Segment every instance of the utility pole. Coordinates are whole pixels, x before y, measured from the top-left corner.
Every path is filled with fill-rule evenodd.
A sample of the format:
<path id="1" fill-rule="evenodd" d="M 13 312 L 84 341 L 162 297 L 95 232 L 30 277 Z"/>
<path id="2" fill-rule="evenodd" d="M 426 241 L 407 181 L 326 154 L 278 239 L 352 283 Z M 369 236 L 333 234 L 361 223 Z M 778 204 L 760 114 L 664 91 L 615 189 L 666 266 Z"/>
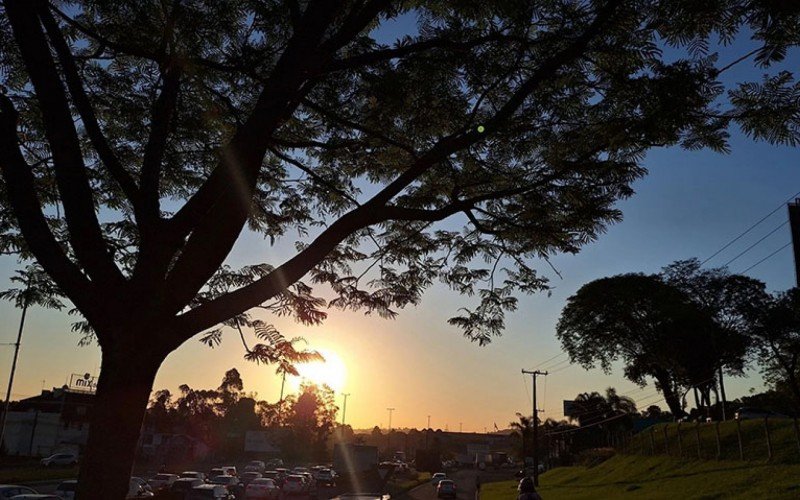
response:
<path id="1" fill-rule="evenodd" d="M 346 410 L 347 402 L 347 398 L 351 395 L 348 393 L 342 393 L 342 395 L 344 399 L 343 405 L 342 422 L 342 426 L 346 425 L 345 424 Z"/>
<path id="2" fill-rule="evenodd" d="M 389 413 L 388 427 L 387 444 L 387 452 L 388 450 L 391 454 L 391 437 L 392 423 L 391 425 L 392 414 L 395 409 L 396 408 L 386 408 Z"/>
<path id="3" fill-rule="evenodd" d="M 15 345 L 15 350 L 7 389 L 2 419 L 2 423 L 0 425 L 0 449 L 3 445 L 8 413 L 10 408 L 10 400 L 15 373 L 18 358 L 26 315 L 29 304 L 28 291 L 29 293 L 29 287 L 23 292 L 26 295 L 24 300 L 17 338 Z"/>
<path id="4" fill-rule="evenodd" d="M 459 432 L 462 433 L 463 431 L 463 423 L 459 422 Z"/>
<path id="5" fill-rule="evenodd" d="M 538 370 L 529 371 L 522 368 L 522 374 L 528 374 L 532 376 L 532 397 L 533 411 L 532 415 L 533 421 L 533 466 L 534 472 L 533 474 L 534 486 L 538 486 L 538 473 L 539 475 L 538 466 L 538 414 L 537 403 L 536 380 L 536 376 L 547 376 L 548 372 L 542 372 Z"/>

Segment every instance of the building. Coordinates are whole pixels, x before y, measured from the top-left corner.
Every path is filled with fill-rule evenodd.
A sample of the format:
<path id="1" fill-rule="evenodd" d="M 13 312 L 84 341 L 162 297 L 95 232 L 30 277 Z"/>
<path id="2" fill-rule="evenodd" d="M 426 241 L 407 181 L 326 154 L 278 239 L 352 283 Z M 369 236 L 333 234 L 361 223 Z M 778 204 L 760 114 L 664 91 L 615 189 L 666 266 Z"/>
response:
<path id="1" fill-rule="evenodd" d="M 8 454 L 22 456 L 47 456 L 58 451 L 71 451 L 80 452 L 85 445 L 88 437 L 89 421 L 94 395 L 90 392 L 71 389 L 66 386 L 43 391 L 40 395 L 11 403 L 6 425 L 4 445 Z"/>

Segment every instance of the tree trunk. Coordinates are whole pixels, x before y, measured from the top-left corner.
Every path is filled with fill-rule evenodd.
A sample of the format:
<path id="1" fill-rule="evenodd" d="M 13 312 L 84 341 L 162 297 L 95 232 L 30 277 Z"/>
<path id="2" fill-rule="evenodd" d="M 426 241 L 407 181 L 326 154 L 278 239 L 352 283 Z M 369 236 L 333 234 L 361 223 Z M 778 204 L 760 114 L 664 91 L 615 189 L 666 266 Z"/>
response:
<path id="1" fill-rule="evenodd" d="M 660 373 L 654 377 L 658 383 L 664 397 L 664 399 L 674 417 L 679 418 L 683 417 L 685 413 L 681 404 L 679 395 L 673 390 L 670 377 L 665 373 Z"/>
<path id="2" fill-rule="evenodd" d="M 155 376 L 163 358 L 137 349 L 115 346 L 103 349 L 103 357 L 94 405 L 92 409 L 88 441 L 81 458 L 77 497 L 83 500 L 107 500 L 124 499 L 127 494 L 138 442 L 148 401 Z"/>
<path id="3" fill-rule="evenodd" d="M 719 386 L 719 391 L 721 399 L 722 405 L 722 421 L 727 420 L 727 402 L 725 389 L 723 377 L 723 369 L 721 365 L 718 370 Z"/>

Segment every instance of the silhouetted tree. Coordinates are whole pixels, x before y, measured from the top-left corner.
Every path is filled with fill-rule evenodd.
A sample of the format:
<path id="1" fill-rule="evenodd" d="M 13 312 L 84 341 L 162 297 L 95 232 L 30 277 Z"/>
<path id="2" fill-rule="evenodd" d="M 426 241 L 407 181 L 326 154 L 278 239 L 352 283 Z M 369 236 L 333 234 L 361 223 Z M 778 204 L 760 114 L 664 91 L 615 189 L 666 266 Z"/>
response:
<path id="1" fill-rule="evenodd" d="M 103 350 L 103 361 L 78 493 L 83 500 L 121 498 L 127 489 L 138 434 L 156 371 L 168 354 L 187 340 L 258 307 L 314 325 L 325 319 L 324 300 L 313 295 L 312 285 L 327 284 L 334 297 L 328 305 L 394 316 L 397 308 L 420 301 L 424 289 L 438 279 L 478 300 L 451 321 L 469 338 L 484 344 L 504 329 L 504 313 L 516 307 L 515 293 L 542 290 L 547 284 L 523 258 L 575 251 L 621 217 L 614 202 L 632 194 L 631 183 L 646 173 L 639 163 L 649 147 L 670 145 L 726 151 L 727 126 L 736 121 L 751 137 L 796 144 L 797 89 L 789 72 L 766 76 L 764 83 L 734 86 L 725 100 L 719 75 L 730 67 L 703 50 L 714 37 L 732 41 L 740 30 L 760 45 L 754 59 L 763 66 L 782 59 L 797 39 L 798 13 L 775 2 L 602 1 L 533 3 L 486 0 L 480 2 L 308 1 L 95 1 L 60 2 L 4 0 L 0 12 L 0 200 L 0 249 L 36 259 L 80 313 Z M 297 254 L 281 265 L 261 264 L 233 271 L 222 265 L 245 227 L 274 241 L 298 234 Z M 416 8 L 418 26 L 388 45 L 375 40 L 380 26 Z M 430 226 L 450 216 L 464 217 L 465 231 Z M 669 44 L 669 57 L 662 57 L 659 44 Z M 493 269 L 507 276 L 492 281 Z"/>
<path id="2" fill-rule="evenodd" d="M 327 461 L 328 441 L 334 429 L 338 407 L 335 403 L 333 391 L 327 386 L 320 386 L 313 384 L 303 384 L 297 397 L 289 409 L 287 424 L 292 433 L 284 449 L 290 457 L 303 460 Z"/>
<path id="3" fill-rule="evenodd" d="M 794 398 L 795 414 L 800 413 L 800 289 L 794 288 L 785 292 L 777 293 L 760 302 L 754 302 L 751 314 L 755 323 L 754 334 L 756 353 L 763 374 L 767 382 L 777 385 L 784 383 Z"/>
<path id="4" fill-rule="evenodd" d="M 710 347 L 714 333 L 714 325 L 709 316 L 692 304 L 686 295 L 676 288 L 666 284 L 657 276 L 627 274 L 596 280 L 585 285 L 574 295 L 569 297 L 557 326 L 557 335 L 571 360 L 588 369 L 598 366 L 608 373 L 614 360 L 623 360 L 625 377 L 635 383 L 644 385 L 648 376 L 654 378 L 674 416 L 684 415 L 679 388 L 685 384 L 694 385 L 707 378 L 713 378 L 716 364 L 706 359 L 714 352 Z"/>
<path id="5" fill-rule="evenodd" d="M 765 286 L 763 282 L 746 276 L 731 274 L 724 268 L 703 269 L 699 260 L 692 259 L 676 262 L 662 269 L 661 275 L 665 282 L 682 290 L 696 305 L 709 314 L 717 326 L 710 346 L 713 351 L 707 358 L 715 363 L 716 373 L 715 381 L 719 382 L 719 390 L 723 406 L 726 402 L 724 374 L 731 376 L 743 376 L 748 357 L 748 352 L 752 344 L 753 322 L 749 313 L 754 303 L 762 303 L 766 297 Z M 700 385 L 705 392 L 706 404 L 710 404 L 708 392 L 714 385 L 707 382 Z"/>

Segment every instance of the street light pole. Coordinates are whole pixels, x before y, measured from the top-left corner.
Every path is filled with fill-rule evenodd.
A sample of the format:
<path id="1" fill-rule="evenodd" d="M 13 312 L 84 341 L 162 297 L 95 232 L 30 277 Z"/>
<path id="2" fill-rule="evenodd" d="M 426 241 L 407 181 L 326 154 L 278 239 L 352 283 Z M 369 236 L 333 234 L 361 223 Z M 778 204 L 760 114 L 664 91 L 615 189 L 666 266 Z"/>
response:
<path id="1" fill-rule="evenodd" d="M 392 412 L 396 409 L 394 408 L 386 408 L 389 413 L 388 427 L 387 444 L 387 451 L 391 452 L 391 435 L 392 425 L 391 427 Z"/>
<path id="2" fill-rule="evenodd" d="M 345 424 L 346 410 L 347 402 L 347 398 L 351 395 L 348 393 L 342 393 L 342 395 L 344 399 L 343 405 L 342 422 L 342 426 L 346 425 Z"/>

